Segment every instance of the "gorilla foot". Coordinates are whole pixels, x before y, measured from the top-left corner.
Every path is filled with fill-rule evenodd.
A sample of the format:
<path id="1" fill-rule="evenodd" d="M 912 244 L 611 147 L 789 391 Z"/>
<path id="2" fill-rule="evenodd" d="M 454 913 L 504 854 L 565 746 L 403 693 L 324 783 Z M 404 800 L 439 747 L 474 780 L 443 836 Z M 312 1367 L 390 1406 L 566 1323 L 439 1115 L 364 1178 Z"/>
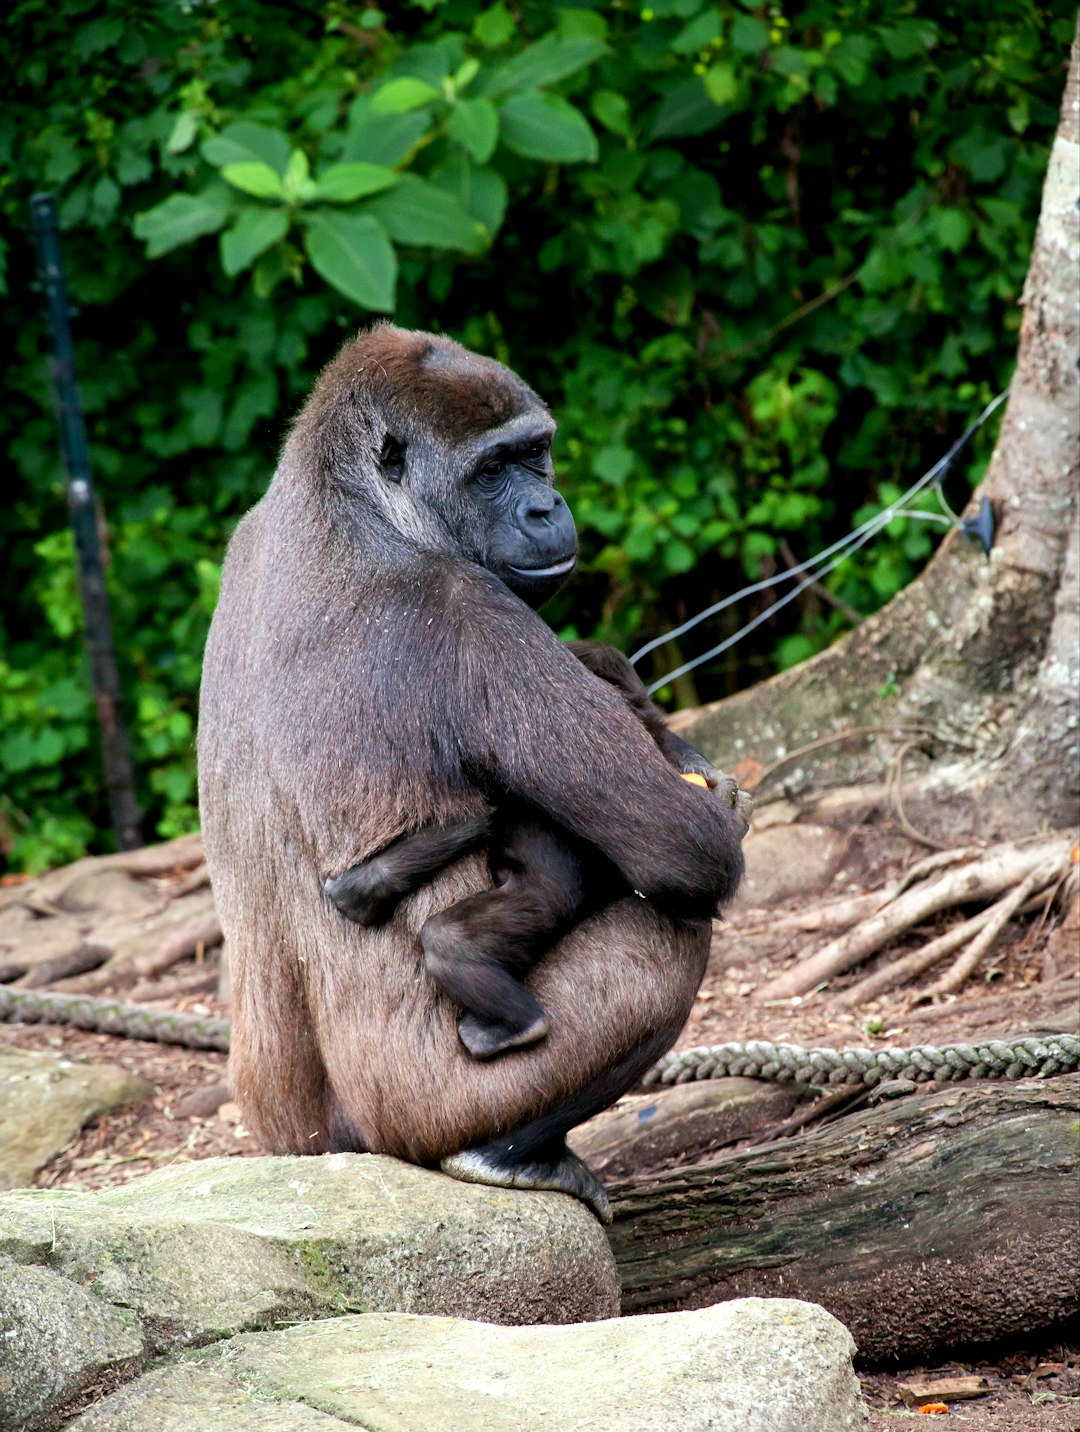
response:
<path id="1" fill-rule="evenodd" d="M 557 1147 L 549 1145 L 547 1151 L 541 1148 L 517 1162 L 504 1147 L 489 1145 L 464 1150 L 441 1161 L 440 1167 L 443 1172 L 462 1181 L 529 1190 L 547 1190 L 567 1193 L 585 1202 L 604 1225 L 613 1221 L 609 1203 L 603 1184 L 585 1163 L 560 1143 Z"/>
<path id="2" fill-rule="evenodd" d="M 458 1032 L 461 1042 L 469 1053 L 478 1060 L 487 1060 L 507 1051 L 529 1047 L 545 1038 L 548 1032 L 546 1017 L 541 1013 L 528 1024 L 523 1026 L 515 1026 L 504 1021 L 485 1018 L 470 1012 L 462 1015 L 458 1023 Z"/>

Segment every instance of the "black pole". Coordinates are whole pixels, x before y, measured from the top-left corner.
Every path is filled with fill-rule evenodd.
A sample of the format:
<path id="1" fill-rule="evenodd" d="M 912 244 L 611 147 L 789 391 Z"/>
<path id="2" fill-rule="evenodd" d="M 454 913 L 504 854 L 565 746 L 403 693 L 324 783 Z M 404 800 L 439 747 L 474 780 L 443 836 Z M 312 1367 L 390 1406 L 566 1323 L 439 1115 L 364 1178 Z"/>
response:
<path id="1" fill-rule="evenodd" d="M 55 202 L 52 193 L 38 193 L 31 198 L 31 218 L 37 244 L 39 276 L 45 296 L 47 319 L 52 342 L 51 371 L 66 478 L 66 491 L 74 533 L 78 573 L 94 699 L 101 731 L 104 763 L 112 821 L 120 849 L 131 849 L 142 845 L 141 816 L 135 794 L 134 779 L 127 736 L 120 709 L 120 695 L 85 429 L 77 386 L 75 361 Z"/>

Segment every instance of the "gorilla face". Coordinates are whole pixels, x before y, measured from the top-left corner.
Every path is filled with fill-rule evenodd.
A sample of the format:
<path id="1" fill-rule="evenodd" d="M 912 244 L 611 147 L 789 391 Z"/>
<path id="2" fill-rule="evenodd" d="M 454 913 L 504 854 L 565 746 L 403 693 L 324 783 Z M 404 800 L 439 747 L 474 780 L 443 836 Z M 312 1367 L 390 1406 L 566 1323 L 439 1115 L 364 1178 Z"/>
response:
<path id="1" fill-rule="evenodd" d="M 579 555 L 575 522 L 563 497 L 557 492 L 550 448 L 556 427 L 541 399 L 504 366 L 445 343 L 422 354 L 411 386 L 438 400 L 443 419 L 438 425 L 410 410 L 395 417 L 393 434 L 387 433 L 378 461 L 384 478 L 420 513 L 437 520 L 439 549 L 451 546 L 460 557 L 483 566 L 535 609 L 554 595 L 572 575 Z"/>
<path id="2" fill-rule="evenodd" d="M 567 581 L 577 565 L 578 545 L 574 520 L 563 497 L 555 490 L 550 448 L 552 433 L 550 424 L 541 424 L 517 437 L 489 445 L 477 457 L 466 480 L 466 491 L 486 532 L 478 560 L 532 607 L 539 607 Z"/>

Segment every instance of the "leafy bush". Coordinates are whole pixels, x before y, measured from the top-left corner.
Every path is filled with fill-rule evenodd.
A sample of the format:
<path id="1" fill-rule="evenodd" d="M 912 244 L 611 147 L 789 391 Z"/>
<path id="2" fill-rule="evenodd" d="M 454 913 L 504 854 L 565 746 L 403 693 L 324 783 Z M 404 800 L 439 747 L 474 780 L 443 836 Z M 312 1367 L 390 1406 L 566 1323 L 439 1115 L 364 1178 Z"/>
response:
<path id="1" fill-rule="evenodd" d="M 18 0 L 6 28 L 19 57 L 1 127 L 6 390 L 0 433 L 15 481 L 0 522 L 6 556 L 0 658 L 0 834 L 12 866 L 38 868 L 109 840 L 26 216 L 30 193 L 46 187 L 58 195 L 95 477 L 108 518 L 110 596 L 148 834 L 172 834 L 194 826 L 193 734 L 199 661 L 224 545 L 235 519 L 265 488 L 285 424 L 323 360 L 371 313 L 447 332 L 519 368 L 559 414 L 562 482 L 581 526 L 586 574 L 550 614 L 557 626 L 637 644 L 729 591 L 823 547 L 936 459 L 969 415 L 1009 379 L 1023 280 L 1073 19 L 1063 2 L 996 9 L 970 1 L 866 0 L 854 7 L 659 0 L 640 10 L 582 0 L 565 6 L 429 0 L 384 11 L 331 0 L 310 8 L 228 0 L 196 5 Z M 911 522 L 858 555 L 721 662 L 676 685 L 679 700 L 716 696 L 811 653 L 905 584 L 928 555 L 934 529 Z M 988 433 L 953 480 L 955 505 L 987 459 Z M 655 652 L 654 676 L 716 640 L 714 624 L 696 646 Z M 720 617 L 721 637 L 760 607 Z"/>

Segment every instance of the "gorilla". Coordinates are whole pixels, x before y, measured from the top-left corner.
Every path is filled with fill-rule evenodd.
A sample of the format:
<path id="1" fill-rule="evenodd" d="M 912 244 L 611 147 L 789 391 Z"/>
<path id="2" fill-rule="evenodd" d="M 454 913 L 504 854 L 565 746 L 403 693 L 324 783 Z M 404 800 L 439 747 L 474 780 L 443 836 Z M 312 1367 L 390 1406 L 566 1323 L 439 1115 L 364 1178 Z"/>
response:
<path id="1" fill-rule="evenodd" d="M 548 948 L 582 918 L 628 890 L 616 869 L 596 848 L 573 839 L 536 813 L 510 803 L 447 827 L 434 827 L 398 839 L 377 855 L 326 883 L 327 894 L 342 912 L 362 925 L 376 925 L 386 920 L 404 895 L 413 893 L 455 858 L 486 845 L 491 887 L 432 916 L 420 931 L 425 967 L 442 991 L 465 1011 L 458 1020 L 459 1039 L 475 1058 L 487 1058 L 537 1042 L 549 1032 L 545 1012 L 521 981 Z M 572 641 L 567 645 L 592 673 L 616 686 L 670 764 L 712 790 L 725 783 L 725 794 L 748 817 L 750 800 L 731 777 L 722 776 L 696 751 L 671 730 L 628 660 L 613 648 L 596 642 Z"/>
<path id="2" fill-rule="evenodd" d="M 613 1102 L 676 1041 L 706 968 L 713 908 L 734 896 L 742 872 L 741 817 L 731 800 L 710 796 L 682 781 L 616 688 L 587 670 L 533 610 L 576 563 L 572 518 L 555 488 L 550 446 L 555 425 L 540 398 L 510 370 L 440 337 L 379 325 L 347 344 L 322 374 L 291 430 L 268 493 L 238 525 L 227 554 L 204 664 L 198 744 L 204 840 L 233 973 L 232 1086 L 248 1127 L 270 1152 L 371 1151 L 438 1168 L 463 1180 L 572 1193 L 607 1217 L 603 1185 L 565 1146 L 566 1132 Z M 419 932 L 431 917 L 491 886 L 481 852 L 465 854 L 401 901 L 387 921 L 372 928 L 347 919 L 323 887 L 403 836 L 459 823 L 511 803 L 597 851 L 615 868 L 627 892 L 575 924 L 528 974 L 528 989 L 549 1019 L 547 1038 L 497 1059 L 475 1060 L 457 1037 L 457 1009 L 426 970 Z"/>

